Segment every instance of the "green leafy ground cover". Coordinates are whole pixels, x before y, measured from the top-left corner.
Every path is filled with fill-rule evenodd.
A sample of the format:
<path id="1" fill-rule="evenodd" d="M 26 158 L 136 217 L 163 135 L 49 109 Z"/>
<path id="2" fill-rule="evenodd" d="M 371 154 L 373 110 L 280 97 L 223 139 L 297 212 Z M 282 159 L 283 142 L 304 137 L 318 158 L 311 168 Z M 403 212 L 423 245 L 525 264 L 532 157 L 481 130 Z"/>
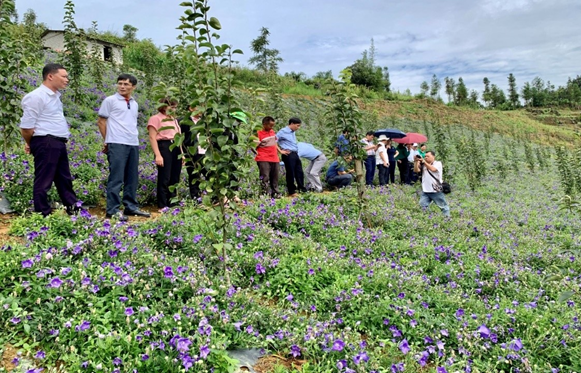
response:
<path id="1" fill-rule="evenodd" d="M 231 286 L 224 281 L 220 259 L 211 244 L 215 232 L 204 211 L 188 204 L 168 212 L 157 220 L 135 225 L 118 224 L 84 215 L 72 219 L 60 213 L 43 219 L 35 215 L 14 220 L 11 234 L 25 236 L 25 243 L 7 243 L 0 253 L 0 319 L 2 344 L 9 343 L 25 350 L 39 367 L 53 367 L 60 361 L 71 371 L 104 372 L 199 371 L 228 371 L 233 365 L 226 350 L 253 346 L 295 360 L 304 372 L 473 371 L 567 372 L 580 371 L 581 339 L 578 304 L 580 279 L 578 219 L 559 211 L 551 200 L 558 187 L 550 172 L 531 174 L 522 168 L 502 181 L 494 175 L 488 176 L 483 187 L 473 194 L 460 179 L 449 199 L 453 218 L 445 220 L 437 209 L 424 212 L 417 207 L 416 188 L 395 186 L 369 191 L 371 227 L 362 224 L 354 204 L 355 190 L 329 194 L 308 194 L 297 199 L 247 201 L 237 214 L 229 266 Z M 558 301 L 566 289 L 575 292 L 568 301 Z"/>

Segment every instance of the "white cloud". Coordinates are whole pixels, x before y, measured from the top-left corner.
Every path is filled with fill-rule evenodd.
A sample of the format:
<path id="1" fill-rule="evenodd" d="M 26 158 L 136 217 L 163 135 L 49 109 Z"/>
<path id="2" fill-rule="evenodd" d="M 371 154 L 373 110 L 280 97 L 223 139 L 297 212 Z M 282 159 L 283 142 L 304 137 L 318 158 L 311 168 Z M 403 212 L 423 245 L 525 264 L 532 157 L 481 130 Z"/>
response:
<path id="1" fill-rule="evenodd" d="M 565 84 L 567 77 L 580 74 L 579 63 L 581 59 L 580 24 L 581 4 L 580 0 L 418 0 L 414 1 L 396 0 L 361 0 L 356 2 L 349 0 L 290 1 L 286 0 L 211 0 L 212 12 L 222 22 L 221 40 L 245 51 L 245 55 L 241 58 L 243 64 L 251 55 L 249 48 L 250 41 L 257 36 L 261 27 L 267 27 L 271 32 L 271 47 L 279 49 L 285 61 L 281 65 L 281 72 L 300 71 L 312 75 L 319 71 L 332 70 L 335 75 L 358 59 L 374 37 L 377 64 L 389 67 L 394 89 L 418 92 L 420 83 L 435 74 L 442 80 L 446 76 L 457 78 L 462 76 L 469 88 L 482 90 L 482 78 L 487 77 L 502 88 L 506 88 L 508 74 L 513 72 L 519 85 L 538 76 L 559 85 Z M 138 28 L 138 38 L 152 38 L 157 45 L 174 44 L 180 17 L 184 10 L 178 6 L 180 1 L 138 0 L 113 1 L 109 0 L 78 0 L 76 16 L 77 23 L 83 27 L 89 27 L 92 20 L 97 20 L 102 30 L 122 32 L 123 24 L 131 24 Z M 61 28 L 64 0 L 53 1 L 39 0 L 18 0 L 17 5 L 21 13 L 28 8 L 35 8 L 39 21 L 48 23 L 50 28 Z"/>

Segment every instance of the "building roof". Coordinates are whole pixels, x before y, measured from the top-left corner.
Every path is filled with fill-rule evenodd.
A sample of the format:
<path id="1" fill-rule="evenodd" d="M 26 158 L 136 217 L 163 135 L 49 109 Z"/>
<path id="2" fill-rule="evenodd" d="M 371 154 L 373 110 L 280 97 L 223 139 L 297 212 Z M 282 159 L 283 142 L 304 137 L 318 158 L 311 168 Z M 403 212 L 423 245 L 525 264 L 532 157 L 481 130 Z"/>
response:
<path id="1" fill-rule="evenodd" d="M 122 48 L 126 46 L 125 45 L 120 43 L 117 43 L 106 40 L 100 39 L 100 38 L 85 34 L 85 38 L 88 40 L 94 41 L 108 46 L 114 46 Z M 65 30 L 53 30 L 47 29 L 42 33 L 41 38 L 43 38 L 50 33 L 60 33 L 64 34 Z"/>

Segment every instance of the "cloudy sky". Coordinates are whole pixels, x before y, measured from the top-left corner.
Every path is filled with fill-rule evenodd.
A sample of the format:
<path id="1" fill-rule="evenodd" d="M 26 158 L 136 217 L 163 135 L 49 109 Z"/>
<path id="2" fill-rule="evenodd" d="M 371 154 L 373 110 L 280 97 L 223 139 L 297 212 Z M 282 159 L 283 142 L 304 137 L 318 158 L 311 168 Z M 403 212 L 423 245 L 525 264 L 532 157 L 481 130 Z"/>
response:
<path id="1" fill-rule="evenodd" d="M 361 56 L 374 38 L 377 65 L 389 67 L 393 90 L 418 92 L 422 81 L 430 81 L 433 73 L 443 82 L 444 77 L 463 78 L 469 88 L 482 91 L 484 76 L 506 90 L 508 73 L 514 73 L 519 86 L 537 76 L 556 85 L 564 85 L 568 78 L 581 74 L 581 0 L 575 0 L 296 0 L 210 0 L 211 14 L 220 20 L 222 41 L 243 50 L 242 65 L 252 55 L 249 46 L 252 39 L 258 36 L 261 27 L 267 27 L 271 33 L 271 47 L 279 50 L 284 60 L 280 65 L 280 72 L 301 71 L 310 76 L 319 71 L 331 70 L 335 76 Z M 98 21 L 100 30 L 122 33 L 123 25 L 130 24 L 138 28 L 137 38 L 150 38 L 159 46 L 175 44 L 179 19 L 185 9 L 179 6 L 181 0 L 75 0 L 76 22 L 79 27 L 88 28 L 93 20 Z M 66 0 L 15 0 L 20 16 L 29 8 L 34 9 L 40 22 L 44 22 L 52 29 L 62 29 L 63 8 Z"/>

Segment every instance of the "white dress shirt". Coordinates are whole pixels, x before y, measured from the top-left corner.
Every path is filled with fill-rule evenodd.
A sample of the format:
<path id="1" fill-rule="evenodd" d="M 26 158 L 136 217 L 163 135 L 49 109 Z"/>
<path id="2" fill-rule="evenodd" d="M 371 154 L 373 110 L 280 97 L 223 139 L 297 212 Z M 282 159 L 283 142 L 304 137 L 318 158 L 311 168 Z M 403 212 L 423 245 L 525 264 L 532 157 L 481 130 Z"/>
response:
<path id="1" fill-rule="evenodd" d="M 70 134 L 69 127 L 64 116 L 62 103 L 60 99 L 60 92 L 54 92 L 42 83 L 41 86 L 24 96 L 21 102 L 23 113 L 19 127 L 23 129 L 34 129 L 34 136 L 43 136 L 50 135 L 65 138 L 69 138 Z"/>

